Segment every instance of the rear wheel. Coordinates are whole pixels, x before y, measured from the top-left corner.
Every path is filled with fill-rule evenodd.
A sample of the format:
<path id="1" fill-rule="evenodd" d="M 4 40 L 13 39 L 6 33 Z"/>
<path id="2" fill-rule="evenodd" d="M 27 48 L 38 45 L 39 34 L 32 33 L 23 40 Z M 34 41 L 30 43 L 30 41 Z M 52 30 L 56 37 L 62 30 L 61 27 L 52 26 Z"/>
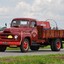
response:
<path id="1" fill-rule="evenodd" d="M 29 49 L 29 40 L 28 39 L 24 39 L 24 40 L 21 44 L 20 48 L 21 52 L 27 52 Z"/>
<path id="2" fill-rule="evenodd" d="M 30 46 L 30 49 L 34 51 L 38 51 L 39 47 L 40 46 Z"/>
<path id="3" fill-rule="evenodd" d="M 61 40 L 60 39 L 56 39 L 52 41 L 51 48 L 52 51 L 60 51 L 61 47 Z"/>
<path id="4" fill-rule="evenodd" d="M 6 46 L 2 45 L 0 45 L 0 52 L 4 52 L 6 50 Z"/>

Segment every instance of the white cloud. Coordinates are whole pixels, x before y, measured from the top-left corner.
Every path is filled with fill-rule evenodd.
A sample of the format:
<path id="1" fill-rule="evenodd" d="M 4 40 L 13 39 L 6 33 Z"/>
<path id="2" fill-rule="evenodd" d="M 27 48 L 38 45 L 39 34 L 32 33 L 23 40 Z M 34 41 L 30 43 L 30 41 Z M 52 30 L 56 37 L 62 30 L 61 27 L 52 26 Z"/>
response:
<path id="1" fill-rule="evenodd" d="M 56 20 L 58 22 L 58 21 L 60 22 L 60 21 L 64 21 L 64 0 L 32 0 L 34 2 L 30 3 L 30 0 L 29 1 L 28 0 L 19 0 L 18 2 L 17 0 L 13 0 L 14 3 L 16 2 L 16 5 L 12 7 L 10 7 L 11 4 L 9 5 L 9 7 L 6 7 L 4 6 L 4 7 L 0 7 L 0 15 L 3 15 L 4 17 L 7 17 L 7 16 L 5 16 L 5 14 L 8 15 L 8 18 L 13 17 L 14 18 L 14 17 L 32 17 L 40 20 L 53 19 Z M 62 22 L 61 23 L 62 23 Z"/>
<path id="2" fill-rule="evenodd" d="M 0 14 L 4 14 L 8 12 L 8 9 L 4 7 L 0 7 Z"/>
<path id="3" fill-rule="evenodd" d="M 30 9 L 30 5 L 27 3 L 22 1 L 20 2 L 16 5 L 16 9 L 18 10 L 22 10 L 26 11 Z"/>

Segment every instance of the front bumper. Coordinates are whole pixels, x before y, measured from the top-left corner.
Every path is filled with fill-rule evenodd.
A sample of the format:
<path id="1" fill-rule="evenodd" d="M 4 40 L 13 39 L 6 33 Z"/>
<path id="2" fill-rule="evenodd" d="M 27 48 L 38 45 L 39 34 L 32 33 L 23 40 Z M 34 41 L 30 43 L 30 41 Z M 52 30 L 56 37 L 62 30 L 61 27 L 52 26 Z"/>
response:
<path id="1" fill-rule="evenodd" d="M 19 46 L 20 44 L 20 42 L 16 42 L 12 41 L 12 42 L 0 41 L 0 45 L 15 45 Z"/>
<path id="2" fill-rule="evenodd" d="M 9 31 L 5 31 L 5 32 L 0 33 L 0 45 L 21 45 L 21 41 L 20 43 L 21 40 L 21 37 L 19 33 L 14 33 L 14 34 Z M 16 36 L 16 37 L 15 38 L 15 36 Z M 18 36 L 18 37 L 17 38 L 17 36 Z"/>

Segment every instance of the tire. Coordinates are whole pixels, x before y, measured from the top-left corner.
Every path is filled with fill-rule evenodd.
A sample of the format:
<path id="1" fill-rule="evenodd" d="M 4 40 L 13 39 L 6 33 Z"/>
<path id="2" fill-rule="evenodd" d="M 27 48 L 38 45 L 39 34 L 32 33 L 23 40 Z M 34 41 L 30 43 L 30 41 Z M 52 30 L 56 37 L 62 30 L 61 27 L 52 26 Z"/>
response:
<path id="1" fill-rule="evenodd" d="M 54 51 L 60 51 L 61 47 L 61 40 L 59 39 L 54 39 L 52 42 L 51 46 L 51 50 Z"/>
<path id="2" fill-rule="evenodd" d="M 29 40 L 28 39 L 24 39 L 22 43 L 21 44 L 20 48 L 21 52 L 28 52 L 29 48 Z"/>
<path id="3" fill-rule="evenodd" d="M 33 51 L 38 51 L 39 47 L 40 46 L 30 46 L 30 49 Z"/>
<path id="4" fill-rule="evenodd" d="M 6 46 L 2 45 L 0 45 L 0 52 L 5 52 L 6 48 Z"/>

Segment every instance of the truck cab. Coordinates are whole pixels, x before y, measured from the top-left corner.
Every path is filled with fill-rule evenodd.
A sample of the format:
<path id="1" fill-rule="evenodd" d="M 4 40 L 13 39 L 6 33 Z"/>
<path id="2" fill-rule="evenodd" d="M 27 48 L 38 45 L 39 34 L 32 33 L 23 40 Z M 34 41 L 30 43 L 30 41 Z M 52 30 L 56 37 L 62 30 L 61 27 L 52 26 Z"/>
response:
<path id="1" fill-rule="evenodd" d="M 28 37 L 32 39 L 30 40 L 35 40 L 33 41 L 37 40 L 37 34 L 38 36 L 37 31 L 37 26 L 36 28 L 37 24 L 37 23 L 35 19 L 27 18 L 20 18 L 22 19 L 18 18 L 17 19 L 13 19 L 11 23 L 11 29 L 12 27 L 15 32 L 15 28 L 17 30 L 16 33 L 18 31 L 24 34 L 23 35 L 22 37 L 23 39 Z M 31 44 L 31 43 L 30 42 L 30 44 Z"/>
<path id="2" fill-rule="evenodd" d="M 36 25 L 37 25 L 36 20 L 31 18 L 17 18 L 13 19 L 11 23 L 10 28 L 3 29 L 5 30 L 1 33 L 0 34 L 0 51 L 5 51 L 7 47 L 14 46 L 20 47 L 20 50 L 23 52 L 29 51 L 27 50 L 30 48 L 28 47 L 32 45 L 32 41 L 36 41 L 38 38 L 38 33 Z"/>

